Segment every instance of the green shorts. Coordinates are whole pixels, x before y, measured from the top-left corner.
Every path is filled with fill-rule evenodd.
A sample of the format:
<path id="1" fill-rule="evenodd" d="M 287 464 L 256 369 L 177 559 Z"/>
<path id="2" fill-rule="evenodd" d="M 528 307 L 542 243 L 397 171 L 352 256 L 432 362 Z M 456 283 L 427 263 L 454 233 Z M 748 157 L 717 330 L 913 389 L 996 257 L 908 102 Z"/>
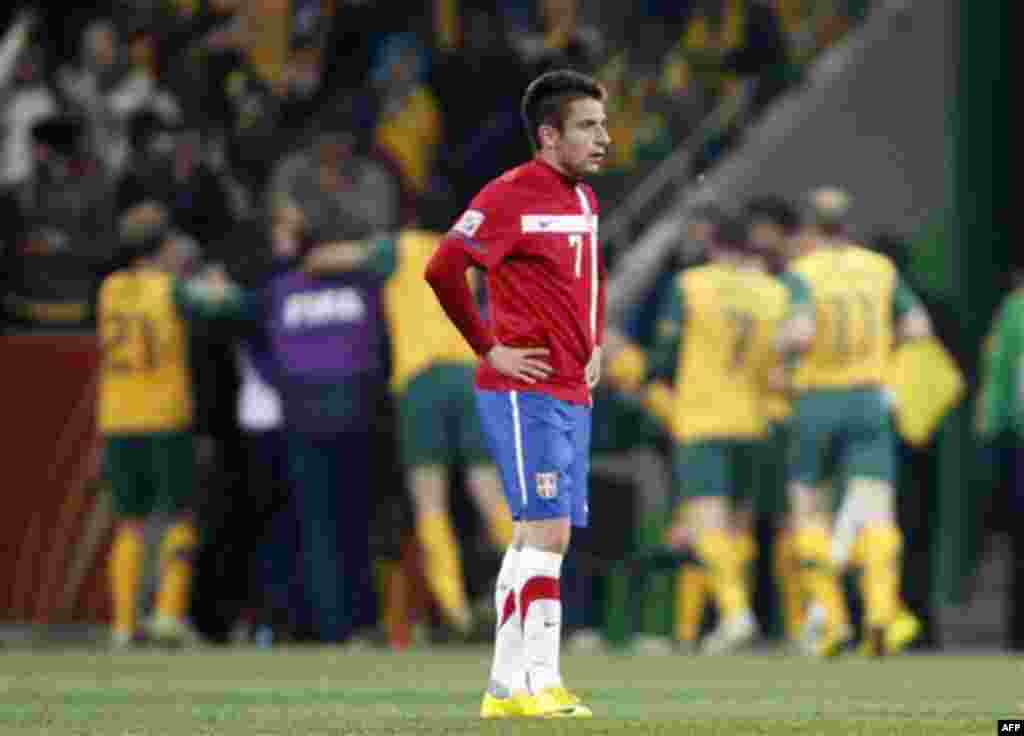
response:
<path id="1" fill-rule="evenodd" d="M 122 517 L 143 517 L 158 513 L 174 513 L 181 510 L 181 504 L 191 497 L 194 480 L 194 451 L 191 431 L 123 435 L 109 435 L 105 437 L 104 473 L 112 488 L 115 515 Z"/>
<path id="2" fill-rule="evenodd" d="M 787 482 L 787 462 L 791 432 L 789 419 L 783 421 L 773 422 L 770 427 L 769 436 L 759 443 L 758 450 L 761 456 L 761 474 L 757 507 L 758 513 L 771 514 L 785 513 L 788 509 Z"/>
<path id="3" fill-rule="evenodd" d="M 759 469 L 761 452 L 758 442 L 753 440 L 709 439 L 695 442 L 677 444 L 674 453 L 674 472 L 677 488 L 681 489 L 678 500 L 706 497 L 727 496 L 735 502 L 758 498 Z"/>
<path id="4" fill-rule="evenodd" d="M 474 366 L 469 364 L 444 363 L 434 365 L 412 379 L 398 400 L 398 411 L 400 454 L 403 464 L 407 467 L 430 465 L 452 465 L 458 463 L 473 465 L 491 462 L 481 430 L 474 392 Z"/>
<path id="5" fill-rule="evenodd" d="M 812 391 L 799 398 L 795 404 L 792 424 L 793 432 L 788 465 L 790 479 L 808 485 L 817 485 L 830 478 L 841 487 L 853 477 L 869 478 L 893 483 L 895 475 L 895 439 L 890 413 L 881 390 L 874 387 L 848 390 Z"/>

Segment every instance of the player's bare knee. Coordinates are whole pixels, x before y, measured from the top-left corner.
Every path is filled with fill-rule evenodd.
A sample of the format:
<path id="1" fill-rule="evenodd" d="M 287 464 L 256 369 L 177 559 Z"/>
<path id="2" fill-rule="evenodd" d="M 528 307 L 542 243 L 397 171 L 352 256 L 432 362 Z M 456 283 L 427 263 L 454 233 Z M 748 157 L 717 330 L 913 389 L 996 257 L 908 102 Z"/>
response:
<path id="1" fill-rule="evenodd" d="M 728 526 L 729 516 L 728 502 L 725 497 L 711 496 L 693 499 L 690 503 L 689 514 L 692 526 L 699 531 L 725 530 Z"/>
<path id="2" fill-rule="evenodd" d="M 894 493 L 892 485 L 886 481 L 872 478 L 856 477 L 850 480 L 844 506 L 849 503 L 852 507 L 854 515 L 861 526 L 888 525 L 895 523 L 894 500 Z"/>
<path id="3" fill-rule="evenodd" d="M 818 490 L 811 485 L 799 482 L 794 482 L 789 485 L 788 493 L 790 504 L 790 515 L 794 524 L 798 526 L 807 524 L 812 522 L 817 518 L 820 504 Z"/>
<path id="4" fill-rule="evenodd" d="M 411 468 L 407 474 L 409 491 L 417 514 L 425 514 L 447 511 L 447 473 L 444 467 L 437 465 L 427 465 Z"/>
<path id="5" fill-rule="evenodd" d="M 499 475 L 496 467 L 492 463 L 470 466 L 467 475 L 468 490 L 479 508 L 485 512 L 500 503 L 505 503 Z"/>

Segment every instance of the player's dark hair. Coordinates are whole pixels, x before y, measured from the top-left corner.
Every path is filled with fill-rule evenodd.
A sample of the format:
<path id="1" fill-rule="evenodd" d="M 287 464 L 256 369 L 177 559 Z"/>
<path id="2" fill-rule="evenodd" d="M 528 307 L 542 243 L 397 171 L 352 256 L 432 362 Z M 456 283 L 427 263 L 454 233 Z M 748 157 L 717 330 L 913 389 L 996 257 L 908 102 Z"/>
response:
<path id="1" fill-rule="evenodd" d="M 746 252 L 750 250 L 749 231 L 749 224 L 745 218 L 729 214 L 722 214 L 714 226 L 713 244 L 718 248 L 738 252 Z"/>
<path id="2" fill-rule="evenodd" d="M 165 217 L 155 222 L 149 222 L 137 225 L 122 225 L 119 252 L 119 259 L 124 266 L 128 266 L 142 259 L 147 259 L 157 255 L 168 239 L 172 234 L 172 228 L 169 219 Z"/>
<path id="3" fill-rule="evenodd" d="M 561 69 L 545 73 L 532 81 L 523 96 L 521 106 L 521 115 L 532 146 L 535 151 L 540 149 L 539 127 L 546 124 L 562 131 L 570 103 L 581 98 L 591 98 L 603 102 L 606 97 L 606 91 L 600 83 L 591 77 L 569 69 Z"/>
<path id="4" fill-rule="evenodd" d="M 766 220 L 779 227 L 788 235 L 794 235 L 800 227 L 801 223 L 800 215 L 796 207 L 785 198 L 775 195 L 766 195 L 750 199 L 745 206 L 745 214 L 749 221 Z"/>

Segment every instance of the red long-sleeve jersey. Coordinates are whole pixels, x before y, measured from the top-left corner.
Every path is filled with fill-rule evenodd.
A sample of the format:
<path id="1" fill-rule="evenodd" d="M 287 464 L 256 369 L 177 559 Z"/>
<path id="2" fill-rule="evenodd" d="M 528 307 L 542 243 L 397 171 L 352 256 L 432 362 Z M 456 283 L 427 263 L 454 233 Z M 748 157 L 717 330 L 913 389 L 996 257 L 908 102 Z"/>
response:
<path id="1" fill-rule="evenodd" d="M 427 267 L 426 276 L 450 318 L 477 353 L 483 356 L 497 343 L 514 347 L 547 347 L 552 374 L 545 380 L 532 384 L 498 373 L 484 360 L 477 369 L 476 386 L 486 390 L 525 390 L 545 393 L 565 401 L 582 404 L 591 401 L 584 370 L 596 346 L 601 344 L 604 329 L 605 273 L 598 242 L 598 205 L 592 189 L 584 183 L 567 178 L 544 161 L 537 159 L 502 174 L 481 190 L 449 232 Z M 486 270 L 489 322 L 483 322 L 466 282 L 465 269 L 474 264 Z"/>

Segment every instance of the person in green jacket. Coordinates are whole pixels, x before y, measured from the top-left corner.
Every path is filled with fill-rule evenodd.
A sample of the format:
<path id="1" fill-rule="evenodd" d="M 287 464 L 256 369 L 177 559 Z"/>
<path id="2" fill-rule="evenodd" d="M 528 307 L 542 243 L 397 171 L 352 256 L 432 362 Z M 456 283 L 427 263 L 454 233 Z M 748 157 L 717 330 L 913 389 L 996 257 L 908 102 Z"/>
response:
<path id="1" fill-rule="evenodd" d="M 1005 510 L 1010 519 L 1024 514 L 1024 393 L 1024 374 L 1024 267 L 1017 266 L 1013 274 L 1015 287 L 1005 299 L 996 317 L 986 345 L 982 387 L 977 408 L 977 428 L 983 442 L 999 470 L 998 480 L 1005 481 L 1008 489 Z M 1012 568 L 1015 572 L 1009 626 L 1011 645 L 1016 650 L 1024 650 L 1024 534 L 1018 531 L 1013 536 L 1013 557 Z"/>

